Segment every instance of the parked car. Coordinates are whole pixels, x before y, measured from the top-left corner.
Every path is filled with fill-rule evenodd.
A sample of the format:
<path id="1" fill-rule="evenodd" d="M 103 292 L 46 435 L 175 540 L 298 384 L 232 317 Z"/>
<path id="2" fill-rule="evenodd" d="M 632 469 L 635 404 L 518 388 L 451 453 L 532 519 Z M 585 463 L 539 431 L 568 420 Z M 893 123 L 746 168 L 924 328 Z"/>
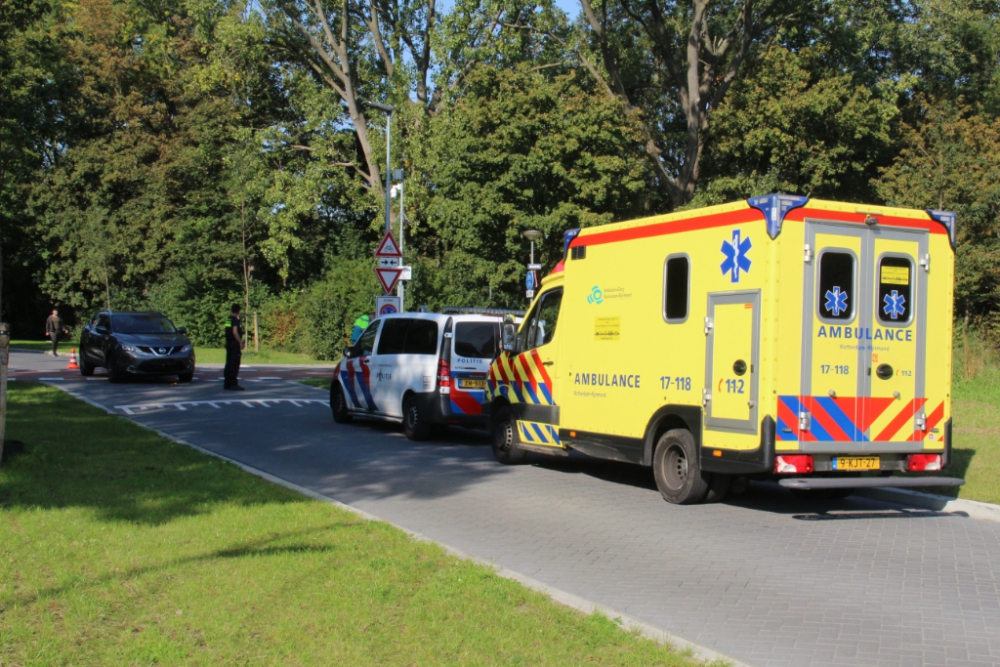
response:
<path id="1" fill-rule="evenodd" d="M 348 423 L 356 414 L 403 422 L 405 435 L 413 441 L 428 438 L 433 425 L 485 426 L 482 407 L 485 395 L 490 364 L 500 351 L 502 318 L 498 315 L 456 315 L 432 313 L 402 313 L 384 316 L 372 322 L 353 346 L 346 349 L 331 384 L 330 402 L 334 420 L 338 423 Z"/>
<path id="2" fill-rule="evenodd" d="M 177 328 L 166 316 L 159 312 L 123 312 L 101 311 L 94 316 L 84 329 L 81 336 L 79 365 L 82 375 L 91 377 L 96 367 L 106 368 L 109 382 L 121 382 L 127 375 L 144 376 L 164 376 L 177 375 L 179 382 L 191 382 L 195 368 L 194 350 L 184 327 Z"/>

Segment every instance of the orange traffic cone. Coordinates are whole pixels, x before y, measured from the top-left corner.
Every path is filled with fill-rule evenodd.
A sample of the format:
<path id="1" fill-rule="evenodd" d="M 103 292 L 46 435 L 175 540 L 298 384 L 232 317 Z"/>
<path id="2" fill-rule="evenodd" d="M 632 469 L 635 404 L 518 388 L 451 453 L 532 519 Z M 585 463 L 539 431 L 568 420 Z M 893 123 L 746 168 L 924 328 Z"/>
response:
<path id="1" fill-rule="evenodd" d="M 69 363 L 67 367 L 68 370 L 79 370 L 75 348 L 71 348 L 71 355 L 70 353 Z"/>

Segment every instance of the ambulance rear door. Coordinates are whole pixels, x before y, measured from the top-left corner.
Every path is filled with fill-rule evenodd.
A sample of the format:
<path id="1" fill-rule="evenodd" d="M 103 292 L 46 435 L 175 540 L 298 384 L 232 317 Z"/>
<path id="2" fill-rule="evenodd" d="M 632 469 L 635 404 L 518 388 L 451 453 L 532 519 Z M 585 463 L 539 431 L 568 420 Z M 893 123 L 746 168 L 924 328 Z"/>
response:
<path id="1" fill-rule="evenodd" d="M 914 418 L 921 415 L 924 379 L 926 275 L 919 262 L 927 250 L 926 231 L 807 219 L 804 280 L 803 356 L 799 396 L 779 396 L 778 440 L 800 440 L 802 452 L 887 452 L 912 448 Z M 878 469 L 877 458 L 866 461 L 843 462 L 863 469 Z M 835 458 L 832 469 L 841 470 Z"/>

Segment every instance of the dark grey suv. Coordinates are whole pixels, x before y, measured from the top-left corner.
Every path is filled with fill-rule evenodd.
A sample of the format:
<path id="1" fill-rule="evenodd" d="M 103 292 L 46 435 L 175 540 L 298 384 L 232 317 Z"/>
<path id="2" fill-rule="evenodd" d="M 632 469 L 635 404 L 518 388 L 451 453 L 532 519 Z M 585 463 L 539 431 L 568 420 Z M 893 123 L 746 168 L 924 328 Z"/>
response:
<path id="1" fill-rule="evenodd" d="M 160 312 L 123 312 L 101 311 L 95 315 L 85 328 L 81 336 L 79 365 L 82 375 L 91 377 L 96 367 L 105 367 L 110 382 L 121 382 L 127 375 L 146 376 L 165 376 L 176 375 L 180 382 L 191 382 L 195 368 L 195 357 L 192 344 L 185 334 L 185 327 L 178 328 Z"/>

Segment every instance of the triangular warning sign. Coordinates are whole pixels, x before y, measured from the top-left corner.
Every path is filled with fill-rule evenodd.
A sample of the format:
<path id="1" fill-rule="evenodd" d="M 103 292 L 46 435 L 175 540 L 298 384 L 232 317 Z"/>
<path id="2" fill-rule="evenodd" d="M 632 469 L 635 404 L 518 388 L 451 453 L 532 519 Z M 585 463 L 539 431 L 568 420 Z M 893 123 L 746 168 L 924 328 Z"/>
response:
<path id="1" fill-rule="evenodd" d="M 378 278 L 384 289 L 387 294 L 391 293 L 393 288 L 399 279 L 402 269 L 396 268 L 376 268 L 375 270 Z"/>
<path id="2" fill-rule="evenodd" d="M 379 245 L 375 253 L 375 258 L 386 257 L 401 257 L 402 255 L 396 242 L 391 232 L 386 232 Z"/>

